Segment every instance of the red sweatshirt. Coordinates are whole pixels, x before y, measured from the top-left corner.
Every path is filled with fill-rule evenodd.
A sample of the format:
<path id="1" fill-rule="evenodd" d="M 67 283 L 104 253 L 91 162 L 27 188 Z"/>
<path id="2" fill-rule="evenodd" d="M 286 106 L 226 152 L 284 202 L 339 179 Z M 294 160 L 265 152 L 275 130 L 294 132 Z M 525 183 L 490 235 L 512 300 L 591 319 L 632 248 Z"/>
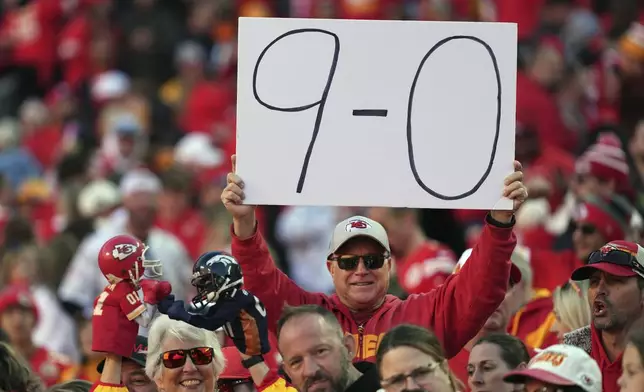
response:
<path id="1" fill-rule="evenodd" d="M 329 296 L 319 293 L 309 293 L 300 288 L 275 266 L 263 237 L 257 233 L 245 240 L 241 240 L 232 233 L 232 253 L 243 269 L 245 287 L 263 302 L 267 310 L 269 327 L 273 330 L 285 304 L 296 306 L 306 304 L 316 304 L 331 310 L 337 317 L 345 332 L 354 336 L 358 345 L 355 361 L 365 360 L 374 362 L 376 350 L 382 336 L 394 326 L 404 323 L 416 324 L 433 330 L 444 347 L 447 359 L 455 356 L 467 342 L 475 336 L 487 319 L 498 307 L 504 299 L 510 277 L 510 257 L 517 242 L 511 227 L 502 228 L 486 223 L 480 238 L 469 259 L 458 274 L 448 277 L 443 285 L 427 293 L 411 295 L 404 301 L 392 295 L 387 295 L 383 304 L 367 321 L 358 326 L 350 311 L 335 294 Z"/>
<path id="2" fill-rule="evenodd" d="M 532 248 L 530 251 L 530 261 L 533 271 L 533 287 L 536 289 L 546 289 L 552 291 L 558 286 L 567 282 L 570 278 L 573 271 L 577 268 L 583 265 L 572 250 L 556 251 L 545 249 L 538 249 Z"/>

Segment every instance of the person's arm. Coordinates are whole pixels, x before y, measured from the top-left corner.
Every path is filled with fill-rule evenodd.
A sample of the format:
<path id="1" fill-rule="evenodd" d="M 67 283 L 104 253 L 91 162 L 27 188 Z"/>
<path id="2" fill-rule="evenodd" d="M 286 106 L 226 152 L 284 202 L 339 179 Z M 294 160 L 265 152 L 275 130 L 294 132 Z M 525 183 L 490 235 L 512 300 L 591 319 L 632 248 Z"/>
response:
<path id="1" fill-rule="evenodd" d="M 96 294 L 94 285 L 97 266 L 96 257 L 98 248 L 94 248 L 93 236 L 82 242 L 67 269 L 58 290 L 58 295 L 62 302 L 65 309 L 83 310 L 91 306 L 94 298 Z"/>
<path id="2" fill-rule="evenodd" d="M 231 248 L 232 254 L 241 266 L 244 278 L 244 288 L 254 294 L 265 304 L 269 319 L 269 325 L 275 326 L 285 304 L 293 306 L 305 304 L 322 304 L 327 297 L 323 294 L 306 292 L 291 280 L 280 270 L 276 266 L 271 256 L 266 243 L 261 234 L 257 230 L 255 225 L 255 231 L 249 238 L 241 239 L 235 235 L 235 229 L 231 230 L 232 243 Z"/>
<path id="3" fill-rule="evenodd" d="M 450 276 L 445 283 L 432 292 L 409 296 L 402 311 L 407 315 L 418 315 L 414 321 L 434 331 L 443 345 L 447 358 L 452 358 L 477 334 L 487 319 L 498 307 L 505 297 L 510 277 L 511 257 L 516 241 L 512 229 L 513 223 L 507 224 L 496 222 L 488 215 L 482 233 L 469 258 L 458 274 Z"/>

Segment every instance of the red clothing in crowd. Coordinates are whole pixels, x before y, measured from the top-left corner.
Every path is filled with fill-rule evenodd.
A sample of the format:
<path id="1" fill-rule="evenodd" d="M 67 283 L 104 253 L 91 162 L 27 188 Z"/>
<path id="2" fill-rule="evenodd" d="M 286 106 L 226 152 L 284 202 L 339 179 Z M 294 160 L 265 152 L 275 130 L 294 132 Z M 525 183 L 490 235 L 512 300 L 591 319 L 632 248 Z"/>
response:
<path id="1" fill-rule="evenodd" d="M 171 233 L 179 238 L 193 260 L 196 260 L 202 252 L 204 243 L 206 237 L 207 225 L 199 212 L 194 210 L 186 210 L 179 215 L 174 221 L 163 221 L 157 218 L 156 226 Z"/>
<path id="2" fill-rule="evenodd" d="M 64 81 L 72 88 L 77 88 L 81 83 L 106 70 L 98 66 L 91 60 L 92 32 L 92 26 L 86 15 L 81 14 L 70 20 L 61 32 L 57 51 L 58 57 L 64 66 L 62 68 Z M 116 33 L 111 32 L 112 36 Z"/>
<path id="3" fill-rule="evenodd" d="M 57 0 L 35 0 L 24 6 L 9 10 L 0 21 L 0 37 L 4 39 L 8 38 L 12 43 L 12 49 L 10 53 L 9 62 L 14 65 L 34 67 L 37 71 L 40 83 L 47 83 L 51 80 L 56 59 L 56 45 L 58 24 L 63 12 L 63 1 Z"/>
<path id="4" fill-rule="evenodd" d="M 497 22 L 513 22 L 518 24 L 518 38 L 521 39 L 531 36 L 534 32 L 538 25 L 542 7 L 546 0 L 523 0 L 519 1 L 513 0 L 496 0 Z"/>
<path id="5" fill-rule="evenodd" d="M 337 10 L 337 18 L 342 19 L 360 19 L 381 20 L 390 18 L 388 12 L 396 2 L 395 0 L 336 0 Z"/>
<path id="6" fill-rule="evenodd" d="M 63 357 L 50 352 L 44 348 L 40 347 L 33 354 L 29 359 L 30 367 L 43 381 L 46 386 L 50 387 L 60 382 L 63 375 L 68 369 L 72 367 L 71 363 Z"/>
<path id="7" fill-rule="evenodd" d="M 417 294 L 429 292 L 444 283 L 447 278 L 451 275 L 456 265 L 457 259 L 452 250 L 439 242 L 428 240 L 421 245 L 406 257 L 396 259 L 396 274 L 398 278 L 399 284 L 407 294 Z"/>
<path id="8" fill-rule="evenodd" d="M 487 319 L 503 301 L 510 276 L 510 257 L 516 244 L 516 239 L 511 228 L 500 228 L 486 222 L 479 243 L 474 247 L 469 260 L 458 274 L 448 277 L 443 285 L 428 293 L 412 295 L 405 300 L 388 294 L 382 306 L 369 315 L 359 315 L 351 312 L 340 300 L 336 294 L 329 296 L 319 293 L 309 293 L 300 288 L 276 267 L 263 238 L 257 231 L 252 237 L 242 240 L 235 236 L 231 226 L 232 252 L 244 271 L 245 288 L 257 296 L 265 304 L 268 316 L 268 325 L 275 328 L 277 319 L 285 305 L 317 304 L 330 310 L 335 314 L 346 333 L 354 336 L 357 344 L 356 361 L 365 360 L 373 362 L 378 344 L 383 335 L 394 326 L 404 323 L 413 323 L 433 330 L 443 344 L 447 358 L 455 356 L 468 341 L 474 337 Z"/>
<path id="9" fill-rule="evenodd" d="M 42 166 L 44 170 L 53 169 L 57 161 L 60 153 L 61 133 L 60 126 L 53 125 L 38 129 L 26 134 L 22 138 L 22 144 L 39 162 Z"/>
<path id="10" fill-rule="evenodd" d="M 569 280 L 571 275 L 574 270 L 582 265 L 582 263 L 572 250 L 559 251 L 557 252 L 546 249 L 531 248 L 530 251 L 530 260 L 533 271 L 533 287 L 546 289 L 552 291 L 558 286 L 563 284 Z"/>
<path id="11" fill-rule="evenodd" d="M 602 373 L 602 392 L 620 392 L 617 382 L 622 373 L 622 364 L 623 354 L 620 354 L 613 363 L 609 360 L 601 341 L 600 332 L 596 330 L 593 324 L 591 322 L 591 356 L 598 364 Z"/>
<path id="12" fill-rule="evenodd" d="M 563 149 L 568 150 L 574 147 L 571 143 L 575 141 L 570 137 L 570 133 L 564 125 L 554 98 L 542 87 L 536 82 L 531 79 L 523 72 L 517 72 L 517 85 L 516 112 L 517 120 L 526 125 L 534 128 L 537 132 L 541 141 L 542 146 L 555 146 Z"/>
<path id="13" fill-rule="evenodd" d="M 538 349 L 547 347 L 558 343 L 557 335 L 551 332 L 552 325 L 554 324 L 556 318 L 553 312 L 553 303 L 551 295 L 548 290 L 542 289 L 536 292 L 532 300 L 516 313 L 511 320 L 508 332 L 512 335 L 517 337 L 524 342 L 527 346 Z"/>
<path id="14" fill-rule="evenodd" d="M 182 129 L 186 132 L 201 132 L 210 133 L 215 123 L 226 119 L 228 113 L 235 103 L 234 91 L 229 90 L 223 85 L 207 81 L 203 81 L 194 86 L 189 93 L 185 107 L 179 119 L 179 123 Z"/>

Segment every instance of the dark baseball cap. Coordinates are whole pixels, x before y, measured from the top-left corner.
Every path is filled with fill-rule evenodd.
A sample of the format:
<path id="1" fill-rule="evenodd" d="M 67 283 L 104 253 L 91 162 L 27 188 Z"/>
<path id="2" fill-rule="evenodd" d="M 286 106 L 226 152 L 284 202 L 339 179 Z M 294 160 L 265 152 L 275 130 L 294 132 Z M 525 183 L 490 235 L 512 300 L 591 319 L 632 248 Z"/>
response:
<path id="1" fill-rule="evenodd" d="M 134 362 L 142 367 L 145 367 L 146 360 L 147 356 L 148 346 L 148 341 L 147 337 L 141 336 L 137 336 L 135 345 L 133 349 L 133 353 L 128 357 L 125 358 Z M 97 366 L 97 372 L 101 374 L 105 363 L 105 358 Z"/>

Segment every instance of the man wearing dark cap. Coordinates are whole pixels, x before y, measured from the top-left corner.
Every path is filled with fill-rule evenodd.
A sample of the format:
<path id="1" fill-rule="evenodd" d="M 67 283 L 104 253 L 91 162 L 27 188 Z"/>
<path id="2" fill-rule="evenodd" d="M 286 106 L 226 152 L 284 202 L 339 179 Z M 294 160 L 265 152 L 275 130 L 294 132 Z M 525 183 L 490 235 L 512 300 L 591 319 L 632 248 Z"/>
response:
<path id="1" fill-rule="evenodd" d="M 575 270 L 572 275 L 573 280 L 589 280 L 588 298 L 591 311 L 591 325 L 571 332 L 564 336 L 564 343 L 580 347 L 590 354 L 601 368 L 603 381 L 603 392 L 618 392 L 617 381 L 621 374 L 622 366 L 622 356 L 626 343 L 626 335 L 634 323 L 641 319 L 644 314 L 644 248 L 635 243 L 624 241 L 612 241 L 591 254 L 586 265 Z"/>
<path id="2" fill-rule="evenodd" d="M 147 356 L 148 346 L 148 341 L 146 337 L 142 336 L 137 336 L 136 343 L 131 356 L 123 359 L 121 370 L 122 384 L 126 386 L 130 392 L 157 392 L 156 384 L 148 378 L 145 372 L 145 364 Z M 106 360 L 102 360 L 97 366 L 97 371 L 101 374 Z"/>

